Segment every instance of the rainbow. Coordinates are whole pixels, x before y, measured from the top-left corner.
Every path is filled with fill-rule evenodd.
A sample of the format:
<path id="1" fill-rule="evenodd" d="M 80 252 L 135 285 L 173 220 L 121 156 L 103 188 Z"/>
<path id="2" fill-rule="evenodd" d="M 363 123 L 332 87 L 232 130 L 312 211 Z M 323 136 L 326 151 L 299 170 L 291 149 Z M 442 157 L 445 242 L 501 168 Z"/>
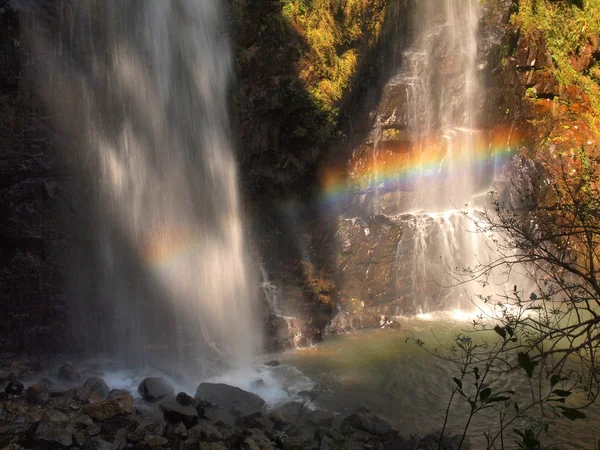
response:
<path id="1" fill-rule="evenodd" d="M 476 131 L 459 129 L 458 131 L 471 136 L 461 139 L 454 139 L 452 151 L 460 153 L 452 158 L 454 166 L 451 170 L 442 168 L 447 158 L 447 147 L 445 143 L 451 137 L 447 135 L 428 139 L 410 145 L 405 142 L 385 146 L 374 155 L 373 147 L 367 147 L 356 153 L 349 165 L 343 168 L 331 167 L 324 170 L 321 177 L 322 199 L 325 204 L 330 206 L 351 196 L 371 192 L 374 186 L 384 191 L 411 190 L 418 183 L 438 180 L 442 177 L 452 177 L 458 180 L 467 175 L 474 173 L 484 173 L 492 167 L 499 168 L 512 156 L 516 154 L 518 147 L 518 137 L 505 130 L 497 130 L 487 133 Z M 463 149 L 468 145 L 471 151 Z"/>

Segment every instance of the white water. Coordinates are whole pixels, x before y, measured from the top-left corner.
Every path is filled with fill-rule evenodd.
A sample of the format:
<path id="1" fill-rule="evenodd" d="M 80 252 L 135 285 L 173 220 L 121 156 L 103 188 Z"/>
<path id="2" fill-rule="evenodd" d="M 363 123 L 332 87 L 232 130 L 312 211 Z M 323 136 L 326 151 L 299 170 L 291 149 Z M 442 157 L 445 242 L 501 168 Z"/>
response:
<path id="1" fill-rule="evenodd" d="M 201 363 L 216 358 L 233 366 L 244 365 L 260 347 L 259 320 L 250 276 L 238 188 L 238 179 L 228 115 L 228 92 L 232 67 L 232 52 L 224 27 L 224 10 L 220 0 L 184 1 L 151 0 L 124 2 L 116 0 L 89 0 L 63 5 L 58 53 L 67 76 L 77 80 L 71 84 L 78 107 L 75 123 L 82 123 L 83 143 L 77 154 L 86 187 L 86 200 L 89 204 L 89 255 L 94 281 L 91 286 L 81 282 L 78 292 L 80 316 L 76 317 L 84 347 L 122 357 L 126 361 L 148 362 L 154 357 Z M 58 89 L 48 99 L 61 109 Z"/>
<path id="2" fill-rule="evenodd" d="M 458 210 L 472 207 L 474 199 L 481 189 L 476 154 L 478 117 L 481 113 L 476 96 L 480 89 L 477 72 L 477 33 L 480 10 L 477 0 L 422 0 L 415 5 L 412 20 L 413 32 L 412 43 L 404 53 L 402 67 L 391 83 L 405 87 L 407 103 L 402 109 L 404 116 L 399 118 L 406 123 L 418 165 L 416 178 L 413 182 L 412 204 L 405 205 L 404 214 L 399 220 L 403 222 L 404 232 L 397 249 L 397 279 L 399 294 L 404 300 L 402 313 L 424 314 L 438 310 L 472 309 L 473 287 L 447 288 L 456 283 L 454 271 L 471 268 L 487 261 L 489 257 L 484 235 L 471 232 L 475 227 L 462 217 Z"/>

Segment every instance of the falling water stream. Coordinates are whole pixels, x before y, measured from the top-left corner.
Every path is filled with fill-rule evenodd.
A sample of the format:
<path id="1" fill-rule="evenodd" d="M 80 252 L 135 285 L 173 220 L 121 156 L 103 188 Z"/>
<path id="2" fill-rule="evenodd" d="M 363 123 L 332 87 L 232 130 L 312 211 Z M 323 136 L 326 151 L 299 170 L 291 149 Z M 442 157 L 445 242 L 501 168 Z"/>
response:
<path id="1" fill-rule="evenodd" d="M 260 333 L 249 269 L 240 205 L 237 173 L 228 114 L 228 92 L 232 67 L 232 51 L 225 28 L 223 5 L 219 0 L 183 1 L 146 0 L 142 1 L 93 0 L 82 2 L 66 2 L 62 5 L 59 53 L 79 86 L 81 119 L 86 142 L 78 155 L 89 193 L 91 255 L 96 285 L 78 290 L 81 315 L 77 318 L 85 344 L 135 362 L 156 353 L 198 362 L 217 358 L 231 365 L 244 364 L 260 347 Z"/>

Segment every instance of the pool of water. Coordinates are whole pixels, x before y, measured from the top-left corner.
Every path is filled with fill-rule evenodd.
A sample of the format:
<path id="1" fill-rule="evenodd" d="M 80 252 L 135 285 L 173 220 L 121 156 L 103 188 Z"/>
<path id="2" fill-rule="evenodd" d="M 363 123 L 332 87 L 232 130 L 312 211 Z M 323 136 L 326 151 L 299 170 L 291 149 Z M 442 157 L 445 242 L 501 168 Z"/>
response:
<path id="1" fill-rule="evenodd" d="M 440 430 L 443 424 L 445 412 L 454 384 L 451 378 L 459 375 L 458 365 L 432 356 L 416 345 L 405 341 L 409 337 L 415 337 L 426 341 L 431 349 L 451 346 L 458 334 L 469 329 L 469 322 L 450 318 L 427 317 L 424 319 L 404 319 L 400 329 L 369 330 L 353 334 L 329 336 L 319 345 L 289 352 L 281 356 L 281 361 L 297 368 L 306 376 L 325 388 L 317 400 L 318 406 L 342 413 L 351 412 L 361 405 L 386 418 L 404 435 L 415 434 L 422 435 Z M 565 419 L 556 419 L 551 428 L 552 436 L 545 440 L 554 444 L 576 443 L 592 449 L 600 437 L 600 405 L 595 404 L 586 412 L 588 419 L 573 422 Z M 486 448 L 484 432 L 498 428 L 498 410 L 490 409 L 475 417 L 470 427 L 469 437 L 475 449 Z M 501 377 L 493 383 L 495 389 L 514 389 L 525 402 L 530 388 L 526 376 L 519 370 Z M 468 406 L 464 399 L 458 398 L 454 403 L 447 428 L 452 434 L 462 433 L 467 416 Z M 495 332 L 490 334 L 478 334 L 474 339 L 496 340 Z M 505 443 L 514 441 L 515 434 L 512 428 L 506 433 Z"/>

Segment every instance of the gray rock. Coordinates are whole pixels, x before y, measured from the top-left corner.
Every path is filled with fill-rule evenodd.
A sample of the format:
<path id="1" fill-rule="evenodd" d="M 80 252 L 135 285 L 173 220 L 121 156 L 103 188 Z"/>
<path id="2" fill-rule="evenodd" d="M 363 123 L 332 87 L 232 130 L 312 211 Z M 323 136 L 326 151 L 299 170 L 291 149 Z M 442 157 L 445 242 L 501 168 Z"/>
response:
<path id="1" fill-rule="evenodd" d="M 24 389 L 24 387 L 23 383 L 17 380 L 13 381 L 11 381 L 5 388 L 5 390 L 6 394 L 11 395 L 21 395 Z"/>
<path id="2" fill-rule="evenodd" d="M 225 384 L 201 383 L 198 387 L 195 397 L 196 401 L 202 405 L 217 406 L 233 412 L 239 415 L 246 415 L 259 410 L 264 406 L 265 402 L 260 396 L 243 390 L 237 387 L 230 386 Z"/>
<path id="3" fill-rule="evenodd" d="M 372 435 L 384 436 L 391 429 L 391 425 L 381 418 L 375 415 L 371 414 L 354 413 L 349 416 L 343 421 L 342 426 L 349 426 L 355 429 L 355 430 L 364 431 Z"/>
<path id="4" fill-rule="evenodd" d="M 196 400 L 191 396 L 184 392 L 179 392 L 176 397 L 176 400 L 180 405 L 185 406 L 189 406 L 195 408 L 197 404 Z"/>
<path id="5" fill-rule="evenodd" d="M 103 379 L 99 377 L 91 377 L 84 383 L 83 387 L 90 389 L 91 392 L 98 394 L 102 399 L 106 398 L 110 391 L 109 387 L 107 385 Z"/>
<path id="6" fill-rule="evenodd" d="M 59 368 L 58 373 L 59 378 L 69 381 L 73 382 L 74 381 L 79 381 L 81 377 L 80 374 L 74 366 L 70 364 L 65 364 Z"/>
<path id="7" fill-rule="evenodd" d="M 115 446 L 110 442 L 106 441 L 99 437 L 94 437 L 94 438 L 87 440 L 84 446 L 83 445 L 83 450 L 115 450 Z"/>
<path id="8" fill-rule="evenodd" d="M 43 406 L 48 404 L 50 400 L 50 393 L 48 389 L 47 385 L 41 383 L 34 385 L 28 387 L 26 393 L 26 397 L 29 402 L 34 404 Z"/>
<path id="9" fill-rule="evenodd" d="M 167 444 L 168 442 L 169 441 L 165 438 L 160 436 L 146 436 L 144 440 L 144 442 L 152 448 L 153 447 L 160 447 Z"/>
<path id="10" fill-rule="evenodd" d="M 166 422 L 173 423 L 183 422 L 187 428 L 191 428 L 197 423 L 199 415 L 196 409 L 192 406 L 185 406 L 179 403 L 174 399 L 167 400 L 160 403 L 160 408 L 163 413 Z"/>
<path id="11" fill-rule="evenodd" d="M 190 429 L 188 431 L 189 436 L 186 442 L 191 443 L 202 442 L 200 441 L 209 442 L 217 442 L 222 440 L 223 436 L 219 430 L 214 426 L 206 421 L 202 421 Z"/>
<path id="12" fill-rule="evenodd" d="M 107 398 L 109 398 L 125 394 L 130 394 L 130 392 L 126 390 L 122 389 L 113 389 L 109 391 L 106 397 Z"/>
<path id="13" fill-rule="evenodd" d="M 41 421 L 48 423 L 52 422 L 54 423 L 67 422 L 68 418 L 66 414 L 58 410 L 52 408 L 47 410 L 42 414 Z"/>
<path id="14" fill-rule="evenodd" d="M 72 437 L 74 430 L 72 426 L 58 423 L 40 423 L 36 429 L 34 437 L 34 442 L 41 448 L 48 446 L 53 447 L 68 447 L 72 445 L 73 441 Z"/>
<path id="15" fill-rule="evenodd" d="M 175 395 L 175 388 L 162 377 L 150 377 L 143 380 L 138 387 L 138 391 L 143 398 L 148 401 L 156 401 L 161 399 L 166 396 L 171 396 Z"/>

